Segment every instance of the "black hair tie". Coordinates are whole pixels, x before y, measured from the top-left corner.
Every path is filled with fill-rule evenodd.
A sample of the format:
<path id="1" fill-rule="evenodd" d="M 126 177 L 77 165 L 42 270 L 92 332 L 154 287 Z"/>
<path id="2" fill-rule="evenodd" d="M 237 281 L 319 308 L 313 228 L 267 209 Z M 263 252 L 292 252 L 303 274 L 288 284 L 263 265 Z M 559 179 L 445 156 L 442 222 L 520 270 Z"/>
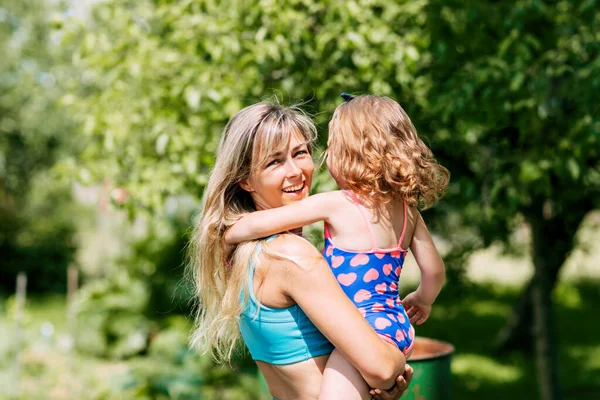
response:
<path id="1" fill-rule="evenodd" d="M 356 97 L 352 95 L 345 92 L 343 92 L 340 96 L 343 98 L 345 103 L 349 102 L 350 101 Z"/>

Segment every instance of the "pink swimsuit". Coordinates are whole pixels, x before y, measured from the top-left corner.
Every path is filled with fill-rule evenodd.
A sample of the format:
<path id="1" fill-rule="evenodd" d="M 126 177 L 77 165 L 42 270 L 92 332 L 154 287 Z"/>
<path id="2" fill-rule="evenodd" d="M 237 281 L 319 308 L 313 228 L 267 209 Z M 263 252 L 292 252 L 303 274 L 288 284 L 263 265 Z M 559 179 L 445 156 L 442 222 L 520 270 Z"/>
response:
<path id="1" fill-rule="evenodd" d="M 354 251 L 341 249 L 334 245 L 329 231 L 329 226 L 325 223 L 325 245 L 323 253 L 341 287 L 377 333 L 386 341 L 397 346 L 404 354 L 408 354 L 412 348 L 414 340 L 414 331 L 400 299 L 398 291 L 398 282 L 407 250 L 400 247 L 405 235 L 407 220 L 407 206 L 404 202 L 404 220 L 402 232 L 397 247 L 389 249 L 381 249 L 376 247 L 373 231 L 368 216 L 360 206 L 359 200 L 352 192 L 346 191 L 357 205 L 368 227 L 372 241 L 372 248 L 367 251 Z"/>

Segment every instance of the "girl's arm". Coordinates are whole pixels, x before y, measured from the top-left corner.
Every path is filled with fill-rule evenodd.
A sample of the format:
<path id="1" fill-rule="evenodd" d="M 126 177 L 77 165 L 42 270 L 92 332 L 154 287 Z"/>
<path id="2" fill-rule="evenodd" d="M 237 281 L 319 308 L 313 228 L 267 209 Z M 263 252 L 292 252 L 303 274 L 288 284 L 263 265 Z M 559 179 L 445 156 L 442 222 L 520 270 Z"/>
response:
<path id="1" fill-rule="evenodd" d="M 392 387 L 396 378 L 404 373 L 406 359 L 402 353 L 393 349 L 378 336 L 355 306 L 343 292 L 332 273 L 327 263 L 318 251 L 308 241 L 293 235 L 282 235 L 267 245 L 280 254 L 290 255 L 291 260 L 278 258 L 270 261 L 279 263 L 286 268 L 270 268 L 269 273 L 280 282 L 283 292 L 295 301 L 317 327 L 327 338 L 359 372 L 370 387 L 384 389 Z"/>
<path id="2" fill-rule="evenodd" d="M 421 272 L 421 279 L 417 292 L 422 300 L 431 305 L 435 300 L 440 292 L 445 281 L 445 267 L 442 259 L 437 249 L 420 213 L 419 212 L 410 248 Z"/>
<path id="3" fill-rule="evenodd" d="M 253 212 L 243 217 L 232 226 L 226 230 L 224 238 L 227 244 L 236 244 L 245 241 L 264 237 L 308 225 L 318 221 L 324 220 L 327 222 L 335 208 L 335 204 L 340 198 L 338 192 L 327 192 L 314 195 L 300 201 L 281 207 Z"/>
<path id="4" fill-rule="evenodd" d="M 431 310 L 431 306 L 439 294 L 445 281 L 445 267 L 442 259 L 420 214 L 418 213 L 417 221 L 410 248 L 421 272 L 421 277 L 419 286 L 415 292 L 409 294 L 403 299 L 403 303 L 411 322 L 420 325 L 428 319 Z"/>

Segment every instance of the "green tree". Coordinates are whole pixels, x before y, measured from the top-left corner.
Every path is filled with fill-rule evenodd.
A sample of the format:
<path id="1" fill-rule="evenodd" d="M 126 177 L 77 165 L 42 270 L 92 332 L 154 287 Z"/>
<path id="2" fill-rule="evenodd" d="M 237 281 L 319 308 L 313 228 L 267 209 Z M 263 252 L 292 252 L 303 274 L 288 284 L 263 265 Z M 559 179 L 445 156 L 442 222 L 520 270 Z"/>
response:
<path id="1" fill-rule="evenodd" d="M 461 211 L 464 224 L 475 228 L 485 246 L 495 241 L 507 242 L 511 232 L 522 217 L 530 226 L 532 238 L 531 252 L 535 269 L 534 277 L 524 290 L 517 308 L 498 338 L 500 349 L 531 348 L 533 332 L 541 397 L 545 399 L 560 398 L 551 296 L 561 267 L 575 245 L 574 236 L 585 216 L 600 205 L 600 121 L 597 116 L 600 109 L 596 99 L 600 86 L 600 46 L 597 35 L 600 24 L 600 12 L 596 1 L 525 1 L 472 3 L 432 1 L 427 13 L 430 61 L 420 72 L 434 85 L 427 98 L 428 103 L 421 115 L 428 120 L 429 128 L 452 172 L 456 191 L 449 199 Z"/>
<path id="2" fill-rule="evenodd" d="M 81 41 L 75 59 L 81 71 L 63 102 L 79 112 L 88 144 L 81 162 L 65 165 L 85 167 L 83 176 L 95 179 L 109 178 L 129 188 L 129 209 L 159 209 L 168 195 L 186 193 L 200 198 L 221 130 L 230 115 L 270 93 L 306 100 L 322 125 L 339 101 L 339 92 L 367 92 L 392 96 L 405 106 L 443 163 L 449 165 L 454 181 L 440 210 L 476 233 L 476 242 L 453 236 L 462 250 L 507 241 L 510 234 L 523 219 L 531 226 L 535 277 L 523 292 L 523 301 L 515 314 L 508 337 L 528 338 L 528 320 L 534 320 L 541 397 L 548 399 L 559 398 L 550 293 L 564 260 L 575 244 L 573 237 L 586 214 L 597 207 L 600 182 L 598 104 L 594 101 L 600 82 L 597 33 L 599 14 L 596 0 L 552 1 L 529 0 L 475 2 L 428 0 L 390 2 L 377 0 L 344 2 L 308 0 L 220 1 L 112 1 L 100 4 L 82 30 L 72 25 L 69 36 Z"/>
<path id="3" fill-rule="evenodd" d="M 414 42 L 421 42 L 417 29 L 405 30 L 400 26 L 413 27 L 423 3 L 419 2 L 388 6 L 365 13 L 358 4 L 327 1 L 264 1 L 252 4 L 242 0 L 212 1 L 143 1 L 105 1 L 93 10 L 91 20 L 81 25 L 68 20 L 64 23 L 70 27 L 66 37 L 81 42 L 74 59 L 81 72 L 74 76 L 72 93 L 63 99 L 70 109 L 78 111 L 88 141 L 80 164 L 65 163 L 65 167 L 92 179 L 110 178 L 116 184 L 126 185 L 130 193 L 129 206 L 137 210 L 161 207 L 165 199 L 172 194 L 187 193 L 201 197 L 221 131 L 228 119 L 243 107 L 274 94 L 295 101 L 310 100 L 309 111 L 332 110 L 339 102 L 339 92 L 347 90 L 393 95 L 389 82 L 409 83 L 418 57 Z M 321 112 L 316 118 L 321 122 L 327 121 L 329 115 Z M 354 23 L 358 31 L 347 28 Z"/>
<path id="4" fill-rule="evenodd" d="M 25 271 L 35 275 L 37 279 L 30 279 L 29 288 L 33 290 L 55 290 L 64 288 L 66 265 L 72 259 L 75 249 L 73 239 L 74 228 L 71 204 L 70 186 L 56 181 L 49 171 L 57 159 L 71 147 L 66 140 L 72 130 L 72 124 L 63 110 L 58 108 L 57 101 L 63 92 L 59 84 L 68 67 L 64 62 L 65 51 L 53 43 L 57 39 L 52 33 L 51 9 L 43 0 L 19 1 L 7 0 L 0 7 L 0 101 L 0 249 L 3 265 L 0 271 L 0 287 L 13 291 L 17 271 Z"/>

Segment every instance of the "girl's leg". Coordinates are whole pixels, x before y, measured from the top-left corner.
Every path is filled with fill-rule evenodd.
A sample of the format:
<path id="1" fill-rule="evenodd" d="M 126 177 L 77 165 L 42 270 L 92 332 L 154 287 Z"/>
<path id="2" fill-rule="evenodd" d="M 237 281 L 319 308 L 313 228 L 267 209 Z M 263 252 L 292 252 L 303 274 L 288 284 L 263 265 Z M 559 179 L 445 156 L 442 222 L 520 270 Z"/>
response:
<path id="1" fill-rule="evenodd" d="M 320 390 L 319 400 L 357 400 L 370 399 L 369 388 L 361 375 L 343 356 L 336 348 L 330 356 L 326 365 Z"/>

